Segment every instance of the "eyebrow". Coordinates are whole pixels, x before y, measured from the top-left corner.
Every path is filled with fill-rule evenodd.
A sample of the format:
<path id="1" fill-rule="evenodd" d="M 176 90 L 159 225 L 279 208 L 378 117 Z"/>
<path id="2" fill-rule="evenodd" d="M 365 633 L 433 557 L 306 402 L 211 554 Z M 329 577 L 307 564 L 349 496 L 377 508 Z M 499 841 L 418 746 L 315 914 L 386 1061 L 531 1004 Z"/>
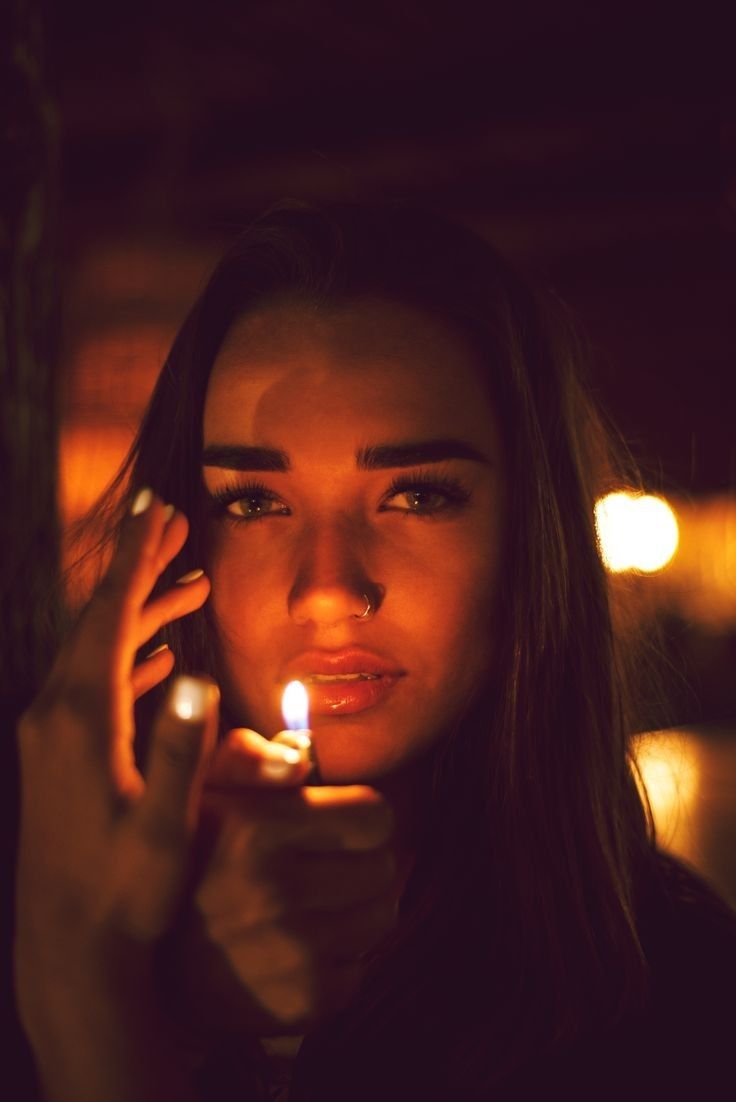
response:
<path id="1" fill-rule="evenodd" d="M 471 445 L 463 441 L 452 439 L 437 439 L 439 440 L 407 442 L 370 446 L 360 449 L 356 455 L 358 469 L 369 470 L 392 468 L 404 468 L 427 463 L 439 462 L 452 459 L 463 459 L 490 465 L 490 459 Z"/>
<path id="2" fill-rule="evenodd" d="M 251 471 L 284 472 L 290 470 L 290 459 L 285 451 L 267 447 L 239 445 L 212 445 L 205 448 L 202 455 L 202 465 L 232 470 Z"/>
<path id="3" fill-rule="evenodd" d="M 403 442 L 367 446 L 358 450 L 356 454 L 356 463 L 359 470 L 372 470 L 410 467 L 426 463 L 440 462 L 452 459 L 469 460 L 491 466 L 490 459 L 467 442 L 452 439 Z M 283 450 L 261 446 L 227 445 L 211 445 L 205 448 L 202 455 L 203 466 L 242 471 L 285 472 L 291 469 L 290 457 Z"/>

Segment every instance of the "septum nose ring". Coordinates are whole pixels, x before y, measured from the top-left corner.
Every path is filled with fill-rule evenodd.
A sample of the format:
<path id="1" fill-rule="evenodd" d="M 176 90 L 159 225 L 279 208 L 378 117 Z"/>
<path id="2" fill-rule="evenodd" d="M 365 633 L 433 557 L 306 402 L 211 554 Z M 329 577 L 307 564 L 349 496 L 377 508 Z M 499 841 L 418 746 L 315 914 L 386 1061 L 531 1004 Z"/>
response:
<path id="1" fill-rule="evenodd" d="M 373 611 L 372 603 L 370 597 L 364 593 L 363 597 L 366 603 L 365 609 L 359 614 L 354 614 L 354 618 L 362 620 L 368 619 Z"/>

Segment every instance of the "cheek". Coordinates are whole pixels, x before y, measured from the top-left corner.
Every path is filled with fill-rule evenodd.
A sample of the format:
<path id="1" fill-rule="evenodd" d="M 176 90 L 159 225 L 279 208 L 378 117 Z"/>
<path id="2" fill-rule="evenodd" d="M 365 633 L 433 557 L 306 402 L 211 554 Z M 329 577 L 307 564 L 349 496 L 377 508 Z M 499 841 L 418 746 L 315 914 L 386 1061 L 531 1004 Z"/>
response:
<path id="1" fill-rule="evenodd" d="M 245 644 L 250 634 L 246 627 L 252 621 L 251 606 L 254 602 L 257 590 L 252 583 L 252 578 L 241 557 L 217 549 L 211 556 L 208 565 L 208 571 L 212 585 L 212 593 L 210 603 L 217 627 L 221 643 L 239 647 Z"/>
<path id="2" fill-rule="evenodd" d="M 279 559 L 270 546 L 253 540 L 251 533 L 223 524 L 216 524 L 210 533 L 207 547 L 206 566 L 212 585 L 211 607 L 214 611 L 219 625 L 230 632 L 237 641 L 244 642 L 276 605 L 276 595 L 279 582 L 277 566 Z"/>
<path id="3" fill-rule="evenodd" d="M 426 623 L 425 628 L 432 642 L 431 650 L 436 668 L 436 677 L 443 682 L 442 691 L 452 697 L 457 696 L 461 698 L 474 691 L 487 674 L 492 660 L 498 585 L 490 583 L 486 575 L 469 571 L 460 579 L 444 579 L 442 588 L 436 587 L 433 594 L 431 623 Z"/>
<path id="4" fill-rule="evenodd" d="M 446 553 L 424 569 L 407 575 L 395 588 L 396 601 L 401 601 L 401 620 L 406 627 L 422 669 L 421 688 L 434 708 L 450 719 L 464 708 L 468 698 L 487 680 L 493 662 L 497 632 L 500 585 L 499 557 L 493 541 L 469 540 L 446 549 Z"/>
<path id="5" fill-rule="evenodd" d="M 227 668 L 229 662 L 237 660 L 239 666 L 250 671 L 258 668 L 254 658 L 262 648 L 264 635 L 270 634 L 278 600 L 276 588 L 266 569 L 259 567 L 257 557 L 246 553 L 237 538 L 224 533 L 212 539 L 209 549 L 207 568 L 212 584 L 210 605 L 222 658 Z"/>

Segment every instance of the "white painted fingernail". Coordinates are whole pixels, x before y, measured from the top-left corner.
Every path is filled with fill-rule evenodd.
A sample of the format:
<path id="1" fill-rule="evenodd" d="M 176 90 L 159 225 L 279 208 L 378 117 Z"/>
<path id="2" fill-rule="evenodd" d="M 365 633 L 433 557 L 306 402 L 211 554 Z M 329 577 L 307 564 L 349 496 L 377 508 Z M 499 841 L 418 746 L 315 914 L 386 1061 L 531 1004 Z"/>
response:
<path id="1" fill-rule="evenodd" d="M 170 710 L 180 719 L 196 722 L 203 719 L 206 711 L 209 685 L 195 678 L 181 675 L 174 683 L 169 700 Z"/>
<path id="2" fill-rule="evenodd" d="M 177 508 L 172 504 L 167 504 L 164 508 L 164 517 L 165 523 L 168 523 L 173 516 Z"/>
<path id="3" fill-rule="evenodd" d="M 153 493 L 150 488 L 144 487 L 138 491 L 133 501 L 130 511 L 132 516 L 138 516 L 147 510 L 150 506 L 153 500 Z"/>
<path id="4" fill-rule="evenodd" d="M 149 652 L 146 656 L 146 659 L 150 659 L 159 654 L 170 649 L 169 645 L 166 643 L 162 643 Z"/>
<path id="5" fill-rule="evenodd" d="M 195 569 L 176 580 L 176 585 L 186 585 L 200 578 L 204 575 L 204 569 Z"/>

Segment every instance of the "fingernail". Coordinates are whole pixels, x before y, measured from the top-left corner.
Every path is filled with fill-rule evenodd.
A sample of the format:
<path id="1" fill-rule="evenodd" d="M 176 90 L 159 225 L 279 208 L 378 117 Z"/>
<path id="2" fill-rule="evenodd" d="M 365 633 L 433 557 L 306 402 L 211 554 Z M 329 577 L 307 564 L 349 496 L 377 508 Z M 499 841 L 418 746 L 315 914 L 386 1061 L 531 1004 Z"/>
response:
<path id="1" fill-rule="evenodd" d="M 168 523 L 173 516 L 177 508 L 172 504 L 167 504 L 164 508 L 164 517 L 165 523 Z"/>
<path id="2" fill-rule="evenodd" d="M 204 575 L 204 569 L 195 569 L 176 580 L 176 585 L 185 585 L 194 581 L 200 578 Z"/>
<path id="3" fill-rule="evenodd" d="M 146 487 L 139 490 L 135 497 L 131 506 L 130 512 L 132 516 L 138 516 L 147 510 L 153 501 L 153 493 L 150 488 Z"/>
<path id="4" fill-rule="evenodd" d="M 259 770 L 262 777 L 268 780 L 281 780 L 293 774 L 296 766 L 300 763 L 301 757 L 298 751 L 288 747 L 280 747 L 278 756 L 263 758 L 259 764 Z"/>
<path id="5" fill-rule="evenodd" d="M 209 692 L 209 684 L 192 677 L 180 676 L 173 685 L 169 699 L 169 708 L 180 719 L 195 722 L 200 721 L 204 718 L 207 707 Z"/>
<path id="6" fill-rule="evenodd" d="M 146 655 L 146 659 L 150 659 L 159 654 L 170 649 L 168 643 L 162 643 L 153 649 Z"/>

